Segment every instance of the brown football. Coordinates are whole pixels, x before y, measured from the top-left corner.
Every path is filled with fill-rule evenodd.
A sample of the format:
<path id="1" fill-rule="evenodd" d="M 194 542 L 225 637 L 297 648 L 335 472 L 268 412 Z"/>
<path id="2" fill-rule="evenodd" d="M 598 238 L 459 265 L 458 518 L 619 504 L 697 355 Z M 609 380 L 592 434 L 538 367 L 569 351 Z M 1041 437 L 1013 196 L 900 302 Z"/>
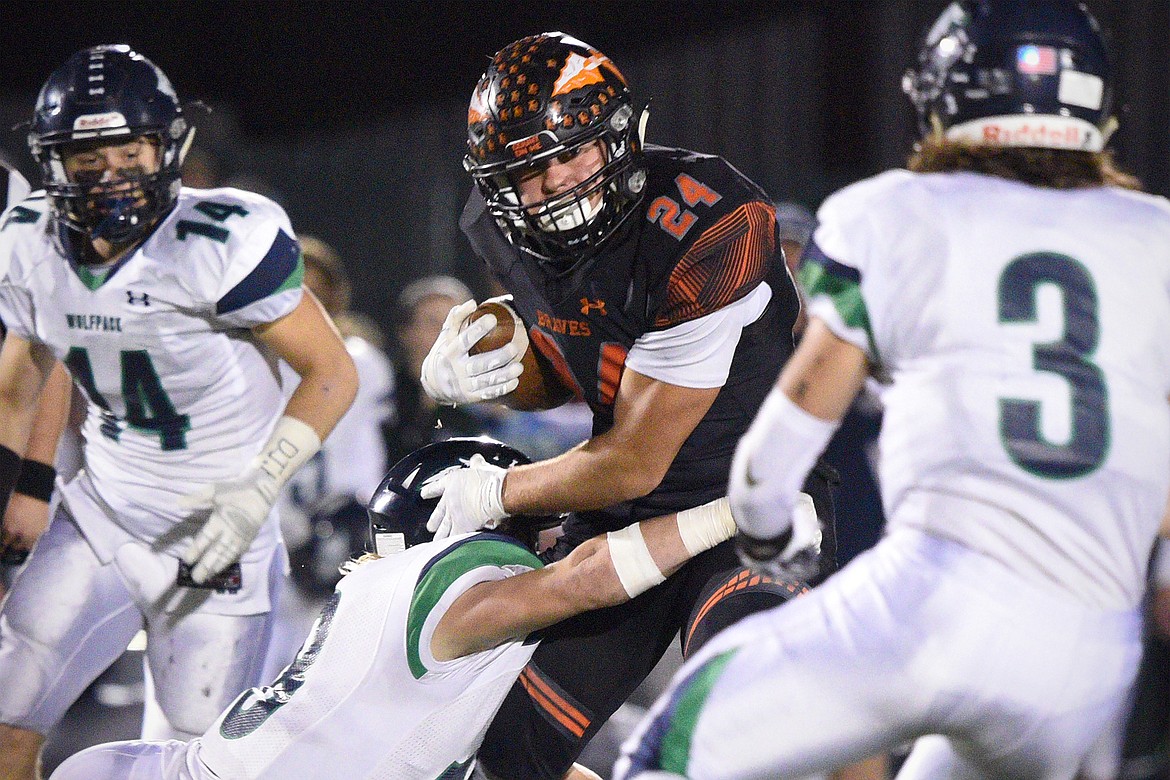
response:
<path id="1" fill-rule="evenodd" d="M 511 408 L 526 411 L 552 408 L 561 404 L 569 398 L 571 391 L 560 381 L 550 363 L 541 356 L 530 343 L 522 358 L 523 371 L 519 379 L 520 383 L 516 390 L 496 400 Z M 473 355 L 493 350 L 504 346 L 512 340 L 516 326 L 526 329 L 522 320 L 508 303 L 497 298 L 484 301 L 469 316 L 463 327 L 489 313 L 496 315 L 497 325 L 470 348 L 469 353 Z"/>

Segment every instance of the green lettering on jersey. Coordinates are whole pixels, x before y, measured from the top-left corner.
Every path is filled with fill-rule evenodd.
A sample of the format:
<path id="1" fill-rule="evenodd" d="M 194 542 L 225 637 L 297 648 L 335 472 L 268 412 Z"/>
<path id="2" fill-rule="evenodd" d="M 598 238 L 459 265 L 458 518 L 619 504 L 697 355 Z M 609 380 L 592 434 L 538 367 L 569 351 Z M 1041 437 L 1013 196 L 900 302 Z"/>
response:
<path id="1" fill-rule="evenodd" d="M 77 384 L 84 390 L 91 402 L 101 409 L 102 422 L 100 429 L 102 434 L 113 441 L 119 441 L 123 421 L 136 429 L 159 437 L 161 450 L 167 451 L 187 449 L 185 433 L 191 429 L 189 415 L 179 414 L 164 389 L 148 353 L 144 350 L 125 350 L 120 353 L 121 382 L 126 408 L 125 418 L 118 418 L 107 401 L 97 388 L 88 350 L 80 347 L 72 347 L 63 361 Z"/>
<path id="2" fill-rule="evenodd" d="M 1071 392 L 1069 438 L 1064 442 L 1051 442 L 1044 436 L 1041 426 L 1041 404 L 1037 399 L 999 398 L 1001 442 L 1014 463 L 1034 475 L 1052 479 L 1074 479 L 1090 474 L 1102 465 L 1108 452 L 1111 435 L 1111 422 L 1108 411 L 1108 390 L 1103 372 L 1091 359 L 1097 348 L 1100 336 L 1099 307 L 1095 284 L 1087 269 L 1074 258 L 1052 252 L 1037 252 L 1014 258 L 1001 274 L 997 291 L 999 320 L 1003 325 L 1030 324 L 1037 322 L 1037 291 L 1041 285 L 1054 285 L 1062 296 L 1063 331 L 1060 340 L 1033 344 L 1032 366 L 1035 371 L 1060 375 L 1068 384 Z"/>
<path id="3" fill-rule="evenodd" d="M 161 450 L 166 451 L 187 449 L 185 433 L 191 429 L 189 415 L 178 414 L 163 387 L 148 353 L 144 350 L 126 350 L 121 353 L 122 367 L 122 390 L 126 406 L 126 421 L 133 428 L 159 437 Z"/>
<path id="4" fill-rule="evenodd" d="M 213 201 L 201 201 L 194 206 L 194 209 L 204 214 L 217 222 L 223 222 L 233 215 L 244 217 L 250 214 L 248 210 L 237 204 L 226 204 Z"/>
<path id="5" fill-rule="evenodd" d="M 519 566 L 536 569 L 543 565 L 534 553 L 511 541 L 483 536 L 472 537 L 441 552 L 439 558 L 431 563 L 416 585 L 408 616 L 407 629 L 407 657 L 412 675 L 418 680 L 428 671 L 420 655 L 419 646 L 422 630 L 427 618 L 451 585 L 462 576 L 477 568 L 488 566 L 493 567 Z"/>

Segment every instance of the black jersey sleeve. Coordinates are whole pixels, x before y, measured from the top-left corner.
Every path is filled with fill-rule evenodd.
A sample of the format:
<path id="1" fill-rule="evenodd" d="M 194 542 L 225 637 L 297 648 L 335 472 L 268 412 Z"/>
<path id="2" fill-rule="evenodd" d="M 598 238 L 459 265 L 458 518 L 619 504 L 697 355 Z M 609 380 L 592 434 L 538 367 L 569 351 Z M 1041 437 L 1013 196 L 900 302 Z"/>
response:
<path id="1" fill-rule="evenodd" d="M 655 329 L 667 328 L 711 313 L 747 295 L 766 277 L 774 263 L 781 262 L 777 247 L 775 210 L 771 204 L 758 200 L 753 200 L 742 204 L 719 219 L 699 236 L 678 261 L 670 273 L 661 303 L 654 312 L 653 325 Z"/>

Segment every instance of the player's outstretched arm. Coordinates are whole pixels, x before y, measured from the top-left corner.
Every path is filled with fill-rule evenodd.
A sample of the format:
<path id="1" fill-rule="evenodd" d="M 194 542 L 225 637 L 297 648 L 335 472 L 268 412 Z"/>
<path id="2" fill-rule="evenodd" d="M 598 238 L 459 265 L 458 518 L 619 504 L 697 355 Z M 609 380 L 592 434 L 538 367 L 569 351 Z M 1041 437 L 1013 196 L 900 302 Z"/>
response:
<path id="1" fill-rule="evenodd" d="M 797 349 L 784 368 L 776 384 L 746 434 L 740 439 L 731 467 L 728 496 L 742 534 L 737 541 L 745 561 L 752 565 L 772 559 L 786 560 L 809 545 L 818 530 L 815 523 L 795 523 L 803 516 L 793 511 L 804 480 L 838 426 L 868 374 L 866 353 L 851 343 L 837 337 L 820 319 L 812 318 Z"/>
<path id="2" fill-rule="evenodd" d="M 736 528 L 725 498 L 692 509 L 647 520 L 618 531 L 594 537 L 577 547 L 568 557 L 545 568 L 472 587 L 451 606 L 437 626 L 432 639 L 432 652 L 437 660 L 448 660 L 503 644 L 585 611 L 621 604 L 661 582 L 694 556 L 731 537 Z"/>

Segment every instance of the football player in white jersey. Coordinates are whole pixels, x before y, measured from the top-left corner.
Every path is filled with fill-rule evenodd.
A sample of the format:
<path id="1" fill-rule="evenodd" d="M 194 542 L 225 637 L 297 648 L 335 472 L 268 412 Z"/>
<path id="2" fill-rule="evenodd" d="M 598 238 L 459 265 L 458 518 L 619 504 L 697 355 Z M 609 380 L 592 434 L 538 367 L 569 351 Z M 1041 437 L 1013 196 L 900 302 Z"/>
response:
<path id="1" fill-rule="evenodd" d="M 909 166 L 850 186 L 824 202 L 803 278 L 812 300 L 810 327 L 735 455 L 729 497 L 741 530 L 740 553 L 764 569 L 782 562 L 798 549 L 803 530 L 788 519 L 800 483 L 870 370 L 889 379 L 880 442 L 886 537 L 807 596 L 746 620 L 713 639 L 679 674 L 623 750 L 617 778 L 791 778 L 824 771 L 918 738 L 898 778 L 1072 778 L 1082 755 L 1122 704 L 1141 650 L 1139 610 L 1148 560 L 1170 486 L 1170 202 L 1134 191 L 1106 153 L 1112 88 L 1106 51 L 1095 21 L 1073 0 L 965 0 L 951 4 L 928 34 L 918 62 L 904 82 L 922 120 L 924 139 Z"/>
<path id="2" fill-rule="evenodd" d="M 57 441 L 64 426 L 70 385 L 68 377 L 62 369 L 55 369 L 41 396 L 41 404 L 31 430 L 29 444 L 23 456 L 19 473 L 0 528 L 0 599 L 4 594 L 14 567 L 23 563 L 36 540 L 47 524 L 48 504 L 52 494 L 55 471 L 53 464 Z M 19 172 L 0 160 L 0 225 L 6 220 L 3 213 L 10 207 L 23 201 L 31 194 L 29 183 Z M 5 330 L 0 321 L 0 334 Z"/>
<path id="3" fill-rule="evenodd" d="M 29 143 L 42 168 L 46 190 L 9 209 L 0 226 L 0 317 L 10 330 L 0 353 L 0 499 L 10 495 L 42 384 L 55 361 L 63 362 L 87 401 L 82 469 L 61 490 L 61 504 L 0 611 L 0 777 L 33 778 L 43 737 L 87 685 L 145 628 L 149 640 L 146 655 L 162 717 L 144 724 L 145 734 L 200 734 L 237 692 L 256 681 L 264 654 L 273 583 L 283 575 L 285 559 L 272 506 L 281 484 L 314 452 L 353 400 L 357 382 L 352 360 L 314 297 L 302 294 L 300 250 L 283 209 L 259 195 L 232 189 L 181 189 L 178 170 L 192 134 L 166 75 L 126 45 L 84 49 L 51 74 L 38 97 Z M 276 359 L 283 358 L 302 376 L 298 390 L 284 404 Z"/>
<path id="4" fill-rule="evenodd" d="M 295 660 L 271 686 L 243 692 L 202 737 L 189 742 L 123 742 L 95 747 L 74 756 L 54 771 L 53 780 L 139 778 L 190 780 L 273 778 L 383 778 L 387 780 L 464 780 L 473 775 L 475 753 L 494 714 L 518 677 L 539 696 L 559 699 L 558 691 L 525 668 L 545 627 L 583 611 L 621 604 L 659 583 L 693 556 L 730 537 L 736 529 L 725 499 L 653 519 L 589 540 L 564 559 L 544 568 L 533 550 L 538 528 L 556 523 L 559 518 L 516 517 L 495 532 L 462 534 L 435 541 L 425 525 L 438 500 L 422 498 L 422 488 L 433 476 L 483 464 L 507 467 L 530 462 L 520 451 L 488 439 L 452 439 L 423 447 L 395 465 L 370 501 L 371 534 L 381 559 L 359 564 L 341 581 Z M 565 777 L 583 780 L 597 775 L 577 766 Z"/>

